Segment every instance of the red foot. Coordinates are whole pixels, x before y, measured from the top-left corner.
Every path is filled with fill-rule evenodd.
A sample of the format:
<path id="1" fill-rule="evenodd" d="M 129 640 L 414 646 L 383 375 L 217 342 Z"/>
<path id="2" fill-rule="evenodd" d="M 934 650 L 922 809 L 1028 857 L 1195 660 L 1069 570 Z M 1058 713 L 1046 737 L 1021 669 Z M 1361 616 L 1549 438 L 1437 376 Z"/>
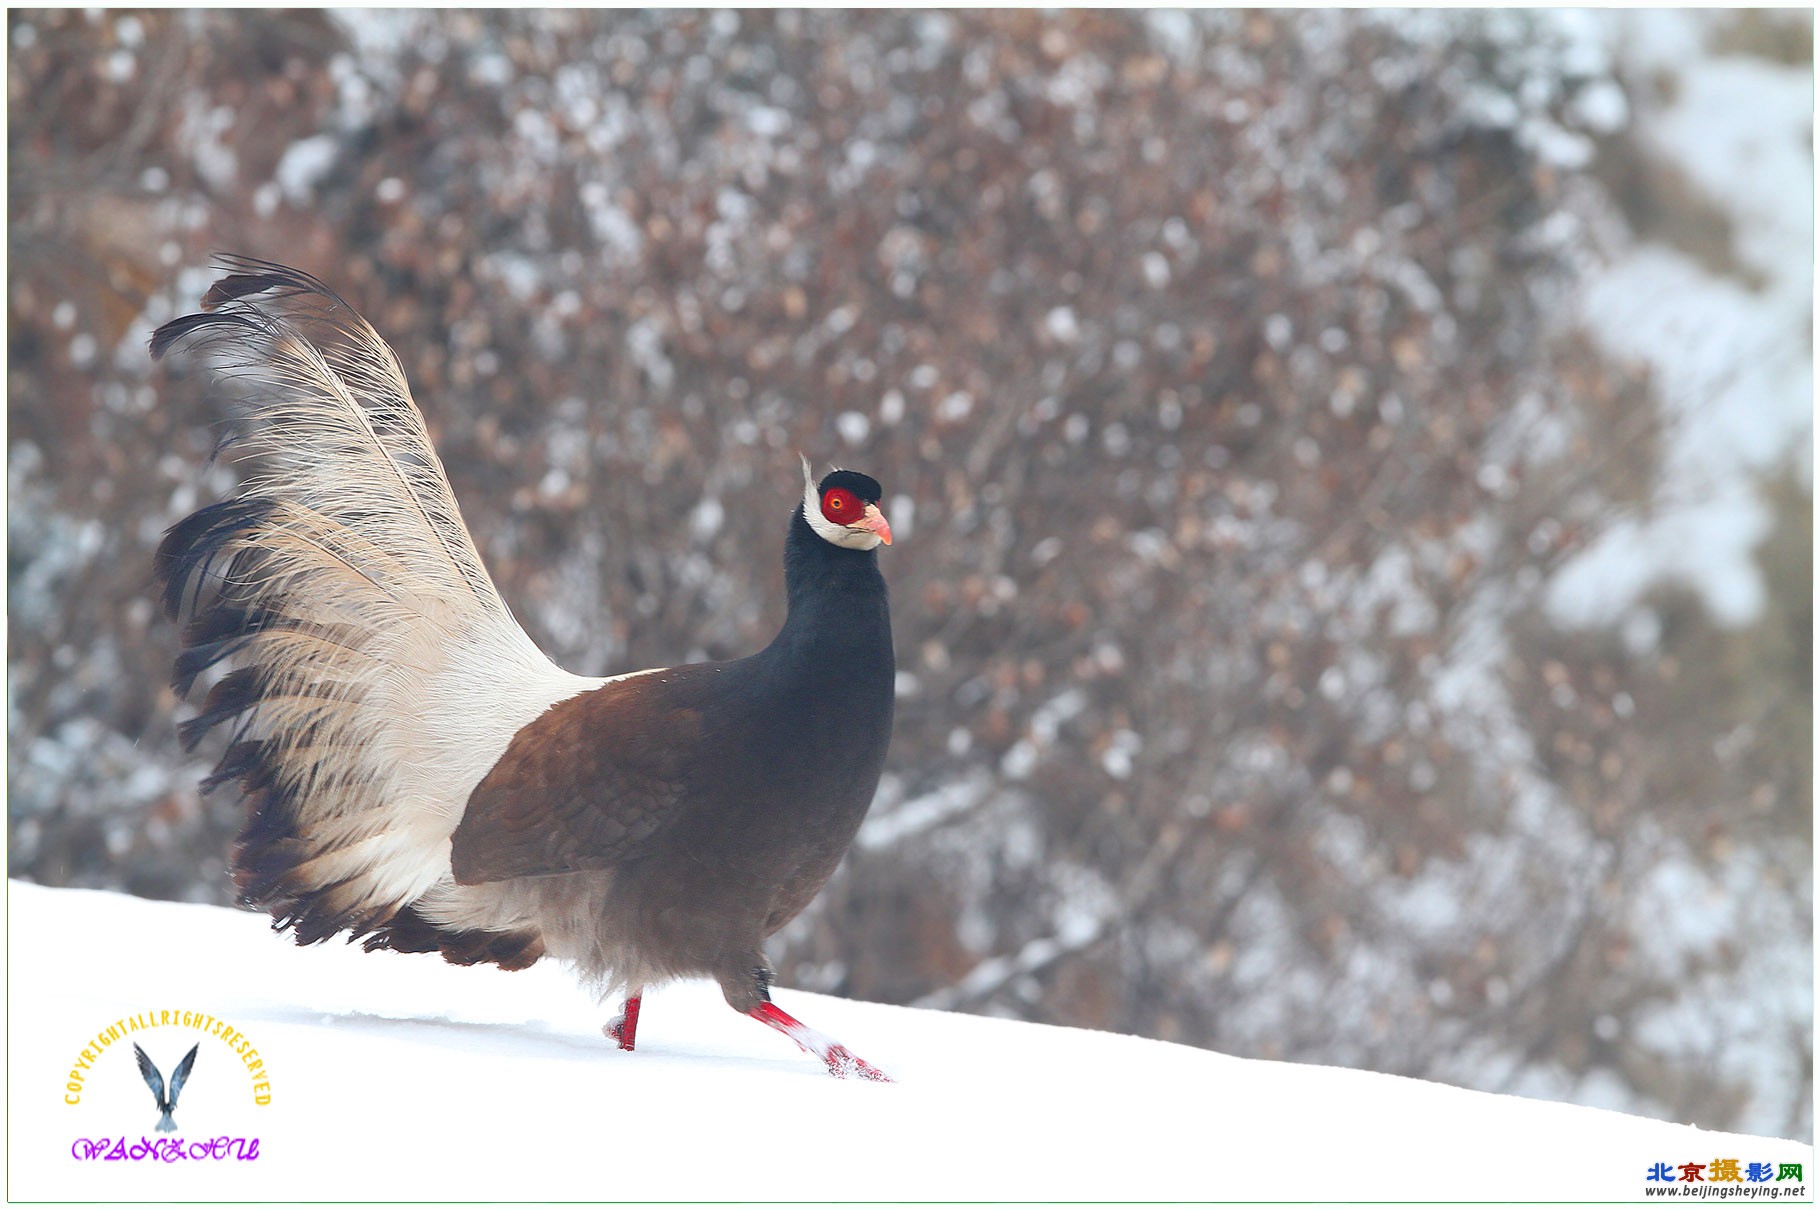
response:
<path id="1" fill-rule="evenodd" d="M 642 998 L 642 988 L 638 988 L 626 999 L 620 1013 L 603 1027 L 603 1033 L 618 1043 L 619 1050 L 633 1051 Z"/>
<path id="2" fill-rule="evenodd" d="M 878 1082 L 894 1082 L 884 1073 L 853 1054 L 834 1040 L 806 1026 L 773 1003 L 765 1002 L 751 1010 L 748 1015 L 787 1036 L 806 1052 L 814 1055 L 823 1061 L 830 1073 L 837 1078 L 857 1077 Z"/>

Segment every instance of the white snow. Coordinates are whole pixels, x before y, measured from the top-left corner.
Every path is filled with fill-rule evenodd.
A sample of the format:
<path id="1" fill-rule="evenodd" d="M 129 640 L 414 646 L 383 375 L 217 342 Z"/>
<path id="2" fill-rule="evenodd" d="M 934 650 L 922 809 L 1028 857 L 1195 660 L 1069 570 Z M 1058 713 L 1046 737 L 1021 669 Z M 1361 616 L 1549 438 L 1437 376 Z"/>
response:
<path id="1" fill-rule="evenodd" d="M 214 190 L 224 191 L 232 187 L 238 172 L 238 156 L 222 138 L 234 123 L 234 110 L 225 106 L 207 108 L 192 99 L 187 101 L 181 119 L 180 141 L 191 146 L 195 170 Z"/>
<path id="2" fill-rule="evenodd" d="M 1757 479 L 1786 464 L 1811 483 L 1814 162 L 1812 153 L 1813 71 L 1704 49 L 1713 14 L 1690 11 L 1603 14 L 1615 55 L 1637 79 L 1659 70 L 1674 77 L 1673 102 L 1637 118 L 1642 142 L 1684 174 L 1731 221 L 1735 259 L 1754 280 L 1700 265 L 1677 249 L 1641 242 L 1591 277 L 1578 308 L 1590 329 L 1610 353 L 1650 366 L 1659 385 L 1665 428 L 1663 475 L 1647 513 L 1618 522 L 1560 571 L 1549 586 L 1549 609 L 1556 622 L 1574 627 L 1612 625 L 1654 584 L 1672 580 L 1694 589 L 1722 625 L 1746 625 L 1761 612 L 1765 590 L 1752 553 L 1772 524 Z"/>
<path id="3" fill-rule="evenodd" d="M 1045 319 L 1045 329 L 1054 340 L 1064 344 L 1076 343 L 1080 337 L 1080 328 L 1073 309 L 1066 306 L 1056 306 L 1049 311 Z"/>
<path id="4" fill-rule="evenodd" d="M 288 147 L 276 166 L 273 179 L 291 206 L 305 207 L 313 201 L 315 186 L 332 168 L 341 143 L 334 135 L 322 134 L 298 140 Z"/>
<path id="5" fill-rule="evenodd" d="M 512 974 L 333 944 L 301 950 L 270 935 L 264 919 L 244 912 L 9 882 L 9 1195 L 16 1199 L 696 1200 L 1639 1199 L 1655 1163 L 1812 1163 L 1812 1147 L 1356 1071 L 1249 1060 L 1119 1035 L 868 1004 L 779 990 L 780 1005 L 895 1077 L 894 1085 L 836 1082 L 781 1036 L 730 1012 L 710 984 L 679 984 L 646 997 L 636 1053 L 616 1052 L 598 1032 L 607 1015 L 554 966 Z M 142 1162 L 74 1159 L 75 1140 L 151 1136 L 155 1114 L 130 1052 L 136 1041 L 165 1073 L 200 1038 L 202 1049 L 174 1114 L 184 1139 L 258 1138 L 258 1159 Z M 149 1012 L 198 1012 L 231 1025 L 257 1050 L 258 1073 L 210 1029 L 173 1023 L 127 1032 L 80 1069 L 76 1059 L 112 1023 Z M 254 1104 L 259 1077 L 269 1084 L 269 1105 Z"/>
<path id="6" fill-rule="evenodd" d="M 870 433 L 871 421 L 861 413 L 849 410 L 841 413 L 836 417 L 836 426 L 843 440 L 851 447 L 857 448 L 863 445 Z"/>

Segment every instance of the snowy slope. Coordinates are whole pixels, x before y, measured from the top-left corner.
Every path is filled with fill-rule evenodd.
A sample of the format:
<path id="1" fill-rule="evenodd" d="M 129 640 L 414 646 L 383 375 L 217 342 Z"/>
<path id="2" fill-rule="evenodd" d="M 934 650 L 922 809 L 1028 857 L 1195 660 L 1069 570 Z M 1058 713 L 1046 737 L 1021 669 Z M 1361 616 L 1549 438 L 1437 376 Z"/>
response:
<path id="1" fill-rule="evenodd" d="M 1639 1198 L 1651 1165 L 1724 1160 L 1812 1166 L 1811 1147 L 1359 1072 L 1247 1060 L 1137 1038 L 850 1002 L 783 990 L 779 1002 L 897 1077 L 894 1086 L 835 1082 L 778 1036 L 730 1012 L 710 985 L 679 985 L 648 996 L 635 1055 L 612 1051 L 597 1032 L 602 1015 L 555 966 L 513 974 L 334 945 L 301 950 L 271 937 L 262 918 L 229 910 L 9 883 L 9 1196 L 13 1198 L 257 1199 L 1234 1199 Z M 77 1160 L 75 1140 L 149 1136 L 156 1116 L 131 1054 L 137 1041 L 165 1074 L 199 1038 L 202 1050 L 175 1112 L 182 1138 L 258 1137 L 258 1159 Z M 209 1024 L 125 1030 L 83 1069 L 75 1061 L 111 1023 L 158 1011 L 205 1013 L 247 1038 L 270 1088 L 270 1105 L 255 1105 L 255 1074 Z"/>

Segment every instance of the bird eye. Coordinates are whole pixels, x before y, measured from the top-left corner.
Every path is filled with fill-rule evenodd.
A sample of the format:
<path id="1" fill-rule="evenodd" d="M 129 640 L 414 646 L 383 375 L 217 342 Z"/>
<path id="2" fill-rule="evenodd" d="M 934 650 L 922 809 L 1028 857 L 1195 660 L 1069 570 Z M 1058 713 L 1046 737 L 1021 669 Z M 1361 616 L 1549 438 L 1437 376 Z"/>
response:
<path id="1" fill-rule="evenodd" d="M 822 513 L 828 520 L 845 525 L 859 515 L 860 507 L 857 498 L 844 488 L 832 488 L 824 495 L 822 503 Z"/>

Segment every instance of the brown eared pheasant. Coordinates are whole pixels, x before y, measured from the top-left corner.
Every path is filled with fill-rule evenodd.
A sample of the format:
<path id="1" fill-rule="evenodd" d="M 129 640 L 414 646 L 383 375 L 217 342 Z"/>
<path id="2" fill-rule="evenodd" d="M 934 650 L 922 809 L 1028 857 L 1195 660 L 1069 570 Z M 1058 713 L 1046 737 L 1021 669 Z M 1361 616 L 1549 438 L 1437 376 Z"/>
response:
<path id="1" fill-rule="evenodd" d="M 198 714 L 179 729 L 186 747 L 221 726 L 228 743 L 204 790 L 237 780 L 248 811 L 232 857 L 239 896 L 305 945 L 343 933 L 373 949 L 441 953 L 449 962 L 523 969 L 546 955 L 568 963 L 601 998 L 625 997 L 606 1033 L 632 1051 L 644 988 L 690 976 L 716 979 L 729 1005 L 788 1036 L 837 1076 L 884 1080 L 884 1074 L 772 1003 L 763 942 L 810 904 L 846 852 L 876 791 L 892 729 L 894 665 L 887 596 L 876 549 L 892 542 L 875 479 L 846 469 L 804 482 L 784 539 L 788 616 L 771 644 L 747 658 L 585 679 L 557 668 L 517 624 L 479 557 L 394 352 L 361 317 L 315 277 L 277 264 L 232 257 L 196 313 L 163 324 L 150 341 L 154 358 L 183 343 L 208 355 L 236 389 L 224 451 L 257 460 L 237 497 L 200 510 L 171 528 L 155 557 L 163 608 L 182 628 L 172 685 L 185 698 L 209 683 Z"/>

